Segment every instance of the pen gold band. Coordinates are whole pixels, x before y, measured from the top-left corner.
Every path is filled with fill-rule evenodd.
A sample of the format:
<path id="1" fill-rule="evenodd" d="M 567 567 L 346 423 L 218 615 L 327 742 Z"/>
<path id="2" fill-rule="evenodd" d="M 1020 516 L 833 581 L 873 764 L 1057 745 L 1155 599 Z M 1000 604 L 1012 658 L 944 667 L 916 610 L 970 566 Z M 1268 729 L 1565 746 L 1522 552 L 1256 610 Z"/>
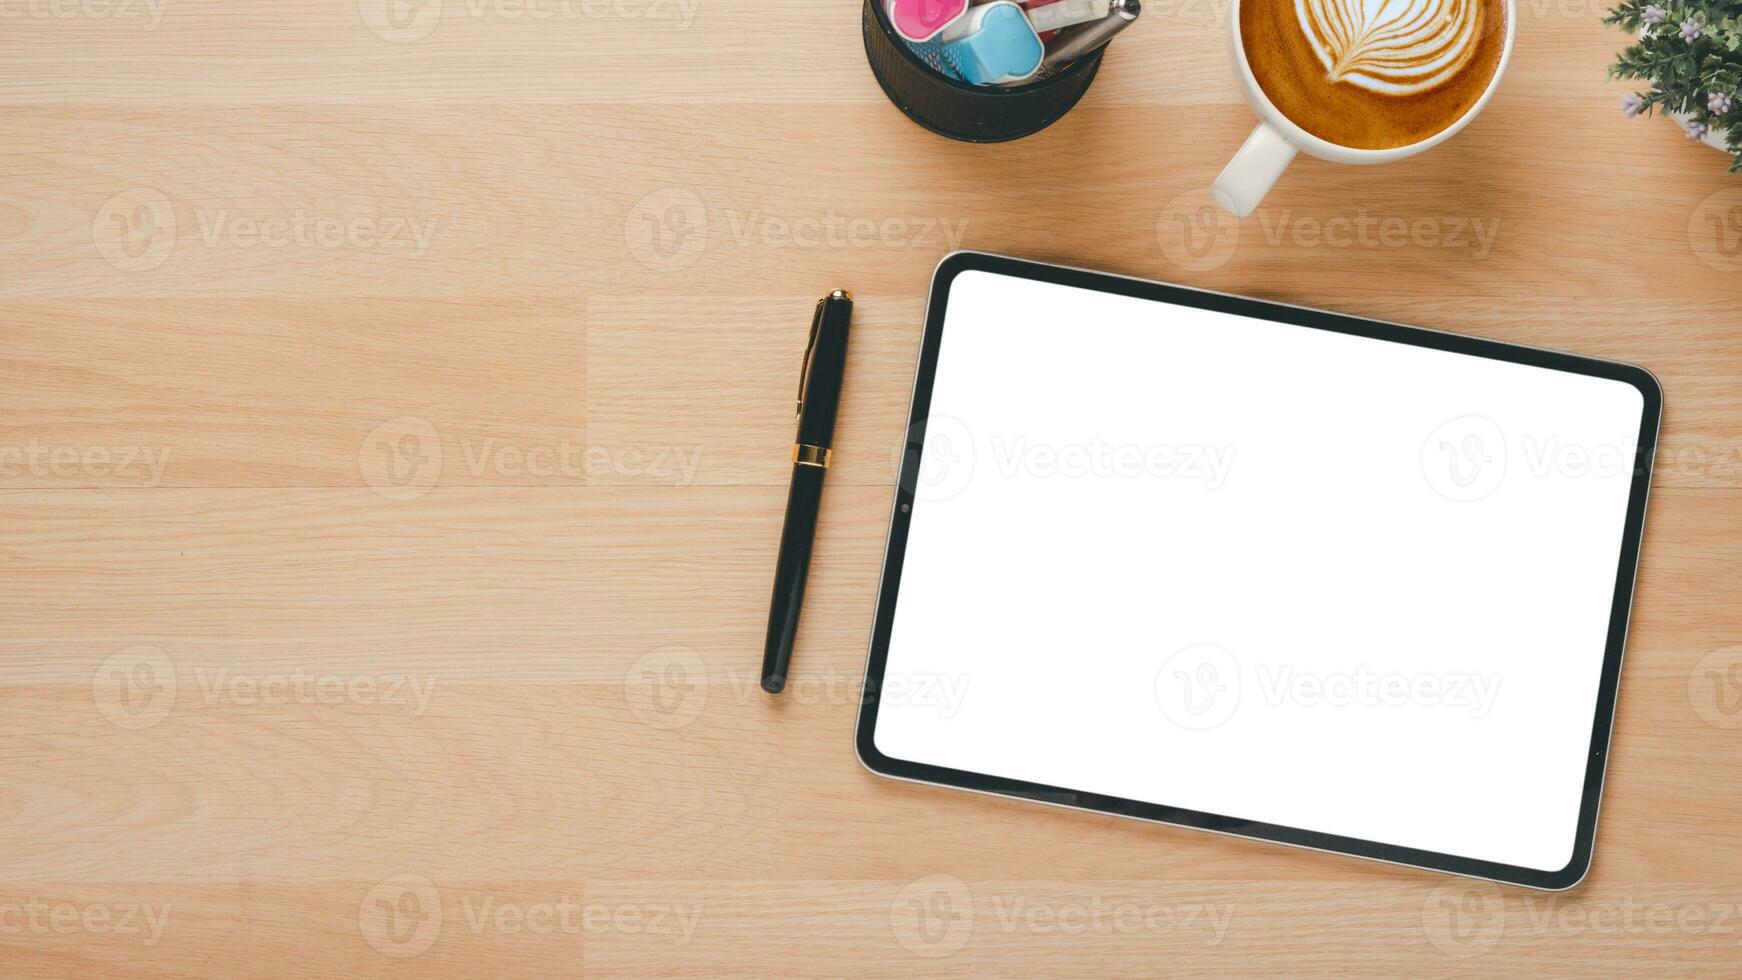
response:
<path id="1" fill-rule="evenodd" d="M 823 468 L 827 468 L 830 464 L 832 449 L 806 444 L 795 444 L 793 454 L 795 464 Z"/>

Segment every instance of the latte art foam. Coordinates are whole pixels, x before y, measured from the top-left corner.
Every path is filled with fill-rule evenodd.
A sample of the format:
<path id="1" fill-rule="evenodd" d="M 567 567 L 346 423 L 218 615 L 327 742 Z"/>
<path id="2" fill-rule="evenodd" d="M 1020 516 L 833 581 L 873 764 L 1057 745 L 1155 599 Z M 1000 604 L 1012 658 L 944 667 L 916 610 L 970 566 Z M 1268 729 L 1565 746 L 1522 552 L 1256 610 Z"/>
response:
<path id="1" fill-rule="evenodd" d="M 1474 57 L 1482 31 L 1483 7 L 1477 0 L 1294 0 L 1295 12 L 1302 31 L 1331 83 L 1344 82 L 1383 95 L 1409 95 L 1430 91 L 1456 76 Z"/>

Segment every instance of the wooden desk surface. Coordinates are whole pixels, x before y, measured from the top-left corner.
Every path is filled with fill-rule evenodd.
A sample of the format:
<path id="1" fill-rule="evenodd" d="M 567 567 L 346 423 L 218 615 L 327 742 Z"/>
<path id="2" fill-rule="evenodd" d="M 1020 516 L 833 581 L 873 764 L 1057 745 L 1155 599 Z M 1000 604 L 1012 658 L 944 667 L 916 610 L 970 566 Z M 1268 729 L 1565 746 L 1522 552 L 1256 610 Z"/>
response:
<path id="1" fill-rule="evenodd" d="M 1622 42 L 1591 0 L 1524 0 L 1513 69 L 1486 115 L 1446 146 L 1404 163 L 1359 170 L 1300 159 L 1257 215 L 1238 227 L 1205 211 L 1207 184 L 1250 127 L 1222 52 L 1226 0 L 1163 1 L 1120 42 L 1082 106 L 1044 135 L 1006 146 L 957 146 L 920 130 L 887 103 L 863 61 L 856 5 L 704 0 L 0 0 L 0 557 L 0 973 L 284 976 L 992 973 L 1735 971 L 1742 960 L 1742 625 L 1741 179 L 1663 120 L 1625 120 L 1603 69 Z M 1577 892 L 1542 895 L 1232 839 L 883 781 L 860 769 L 849 741 L 926 282 L 937 258 L 955 246 L 1007 252 L 1641 362 L 1663 379 L 1668 406 L 1593 874 Z M 753 690 L 789 457 L 791 392 L 811 302 L 837 284 L 857 292 L 853 357 L 792 696 L 774 703 Z"/>

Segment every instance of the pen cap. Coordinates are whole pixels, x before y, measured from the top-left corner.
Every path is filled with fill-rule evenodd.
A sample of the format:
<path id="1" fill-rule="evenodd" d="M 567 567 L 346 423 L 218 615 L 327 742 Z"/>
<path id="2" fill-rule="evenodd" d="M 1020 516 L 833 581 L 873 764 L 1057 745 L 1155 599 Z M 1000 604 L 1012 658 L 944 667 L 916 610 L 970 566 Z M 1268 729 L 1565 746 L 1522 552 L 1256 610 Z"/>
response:
<path id="1" fill-rule="evenodd" d="M 837 290 L 823 301 L 818 328 L 808 351 L 803 377 L 796 443 L 827 448 L 831 446 L 845 369 L 848 336 L 853 302 L 844 291 Z"/>
<path id="2" fill-rule="evenodd" d="M 1058 120 L 1080 100 L 1094 79 L 1104 53 L 1097 50 L 1047 76 L 1005 86 L 972 84 L 939 71 L 935 54 L 931 60 L 904 41 L 888 18 L 883 0 L 866 0 L 863 12 L 863 36 L 870 67 L 890 100 L 905 114 L 925 128 L 949 138 L 969 142 L 1001 142 L 1031 135 Z"/>

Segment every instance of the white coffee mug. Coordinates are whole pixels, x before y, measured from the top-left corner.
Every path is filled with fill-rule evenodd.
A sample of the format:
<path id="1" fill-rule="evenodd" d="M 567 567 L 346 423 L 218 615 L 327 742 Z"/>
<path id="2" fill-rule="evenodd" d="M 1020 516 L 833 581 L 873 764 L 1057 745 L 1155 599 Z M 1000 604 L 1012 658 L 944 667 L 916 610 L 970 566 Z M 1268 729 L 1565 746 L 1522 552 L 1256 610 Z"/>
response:
<path id="1" fill-rule="evenodd" d="M 1351 164 L 1378 164 L 1409 157 L 1441 143 L 1462 129 L 1484 108 L 1494 94 L 1508 64 L 1513 48 L 1516 19 L 1515 0 L 1505 0 L 1505 39 L 1494 73 L 1479 99 L 1451 125 L 1421 141 L 1401 147 L 1382 149 L 1365 149 L 1342 146 L 1313 135 L 1290 120 L 1270 101 L 1259 85 L 1246 56 L 1240 28 L 1240 0 L 1230 4 L 1230 49 L 1241 91 L 1261 120 L 1214 182 L 1210 194 L 1217 203 L 1241 218 L 1254 211 L 1299 150 L 1332 162 Z"/>

